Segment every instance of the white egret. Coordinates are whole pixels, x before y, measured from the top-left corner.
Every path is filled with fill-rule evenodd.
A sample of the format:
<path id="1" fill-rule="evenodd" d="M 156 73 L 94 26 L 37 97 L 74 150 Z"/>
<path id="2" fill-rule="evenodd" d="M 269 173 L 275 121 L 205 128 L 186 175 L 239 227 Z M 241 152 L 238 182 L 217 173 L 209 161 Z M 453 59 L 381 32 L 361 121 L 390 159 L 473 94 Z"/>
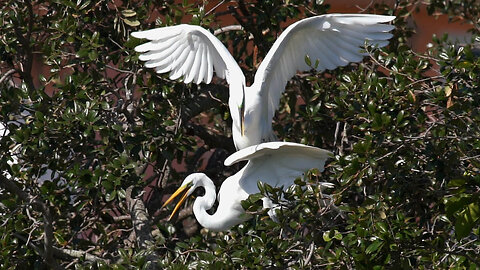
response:
<path id="1" fill-rule="evenodd" d="M 238 151 L 228 157 L 225 161 L 225 165 L 229 166 L 240 161 L 249 161 L 241 170 L 224 181 L 216 197 L 215 185 L 204 173 L 196 173 L 188 175 L 178 190 L 165 202 L 164 206 L 168 204 L 181 193 L 185 192 L 171 214 L 170 218 L 174 215 L 185 200 L 197 188 L 202 186 L 205 190 L 205 195 L 197 198 L 194 203 L 193 208 L 194 215 L 202 226 L 213 231 L 224 231 L 252 217 L 246 213 L 241 205 L 241 201 L 247 199 L 250 194 L 260 193 L 256 182 L 261 181 L 273 187 L 282 187 L 286 189 L 292 185 L 294 180 L 310 169 L 317 168 L 323 172 L 325 161 L 331 156 L 331 152 L 319 148 L 296 143 L 284 142 L 269 142 L 248 147 Z M 219 202 L 216 212 L 212 215 L 207 212 L 214 204 L 217 197 Z M 264 207 L 272 206 L 271 201 L 264 198 Z M 327 186 L 328 182 L 323 184 Z"/>
<path id="2" fill-rule="evenodd" d="M 367 14 L 327 14 L 304 19 L 291 25 L 281 34 L 265 57 L 257 70 L 253 84 L 247 88 L 244 74 L 225 46 L 209 31 L 195 25 L 178 25 L 131 33 L 133 37 L 150 39 L 150 42 L 137 46 L 135 50 L 142 53 L 139 57 L 148 68 L 155 68 L 157 73 L 170 72 L 170 79 L 177 79 L 183 76 L 184 83 L 210 83 L 214 72 L 219 77 L 227 80 L 229 87 L 229 106 L 233 122 L 232 131 L 235 147 L 239 149 L 264 142 L 277 140 L 272 128 L 272 120 L 287 82 L 298 71 L 305 71 L 313 68 L 305 63 L 305 55 L 309 56 L 314 64 L 318 58 L 317 70 L 334 69 L 339 66 L 344 66 L 351 62 L 360 62 L 364 55 L 360 50 L 366 42 L 381 47 L 386 46 L 392 35 L 389 33 L 395 26 L 383 24 L 391 21 L 396 17 Z"/>

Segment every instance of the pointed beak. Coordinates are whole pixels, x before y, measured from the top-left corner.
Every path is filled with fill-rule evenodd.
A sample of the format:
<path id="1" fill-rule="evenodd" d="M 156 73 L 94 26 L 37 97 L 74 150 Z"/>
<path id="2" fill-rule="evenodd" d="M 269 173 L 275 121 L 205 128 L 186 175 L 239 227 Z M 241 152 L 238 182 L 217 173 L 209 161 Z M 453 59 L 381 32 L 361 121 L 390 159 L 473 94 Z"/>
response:
<path id="1" fill-rule="evenodd" d="M 185 192 L 184 193 L 180 200 L 176 205 L 169 218 L 168 219 L 169 222 L 171 219 L 180 208 L 180 207 L 185 201 L 187 197 L 191 187 L 192 186 L 187 184 L 182 186 L 173 193 L 167 200 L 163 205 L 162 208 L 169 204 L 177 197 L 183 192 Z"/>
<path id="2" fill-rule="evenodd" d="M 239 106 L 240 122 L 241 135 L 244 136 L 245 134 L 245 90 L 243 87 L 243 92 L 242 103 L 240 107 Z"/>
<path id="3" fill-rule="evenodd" d="M 240 112 L 240 121 L 241 135 L 244 136 L 245 134 L 244 118 L 244 111 L 241 107 Z"/>

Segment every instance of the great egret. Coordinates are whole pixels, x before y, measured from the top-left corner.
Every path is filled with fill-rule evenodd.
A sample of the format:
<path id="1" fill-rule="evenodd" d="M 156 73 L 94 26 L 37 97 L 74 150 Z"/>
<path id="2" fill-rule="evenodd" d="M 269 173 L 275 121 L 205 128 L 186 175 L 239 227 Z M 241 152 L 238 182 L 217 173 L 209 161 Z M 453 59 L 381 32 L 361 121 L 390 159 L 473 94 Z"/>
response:
<path id="1" fill-rule="evenodd" d="M 366 42 L 381 47 L 386 46 L 392 35 L 389 33 L 395 26 L 382 24 L 393 20 L 395 16 L 388 16 L 364 14 L 327 14 L 304 19 L 291 25 L 281 34 L 265 57 L 257 70 L 253 84 L 247 88 L 244 74 L 225 46 L 210 32 L 198 26 L 184 24 L 131 33 L 133 37 L 150 39 L 150 42 L 137 46 L 135 50 L 142 53 L 139 57 L 148 68 L 155 68 L 157 73 L 170 72 L 170 79 L 177 79 L 183 76 L 184 83 L 210 83 L 214 72 L 229 83 L 229 106 L 233 122 L 232 131 L 235 147 L 239 149 L 264 142 L 277 140 L 271 124 L 282 93 L 288 80 L 298 71 L 305 71 L 313 68 L 305 63 L 305 55 L 309 56 L 313 64 L 318 59 L 317 70 L 334 69 L 339 66 L 344 66 L 351 62 L 361 62 L 363 55 L 359 50 Z"/>
<path id="2" fill-rule="evenodd" d="M 171 214 L 170 218 L 174 215 L 185 200 L 197 188 L 202 186 L 205 190 L 205 195 L 197 198 L 194 203 L 193 208 L 194 215 L 202 226 L 214 231 L 222 231 L 249 219 L 250 217 L 241 206 L 241 201 L 247 199 L 250 194 L 260 193 L 256 182 L 261 181 L 275 187 L 282 187 L 287 188 L 292 185 L 294 180 L 309 169 L 316 168 L 323 172 L 325 161 L 332 155 L 329 151 L 315 147 L 289 142 L 269 142 L 248 147 L 238 151 L 228 157 L 224 163 L 228 166 L 241 161 L 249 161 L 241 170 L 224 181 L 218 193 L 218 206 L 215 214 L 211 215 L 206 212 L 214 205 L 216 197 L 215 185 L 204 173 L 196 173 L 188 175 L 178 190 L 165 202 L 164 206 L 168 204 L 179 195 L 185 192 Z M 264 206 L 272 206 L 271 201 L 264 199 Z M 328 187 L 328 182 L 323 184 Z"/>

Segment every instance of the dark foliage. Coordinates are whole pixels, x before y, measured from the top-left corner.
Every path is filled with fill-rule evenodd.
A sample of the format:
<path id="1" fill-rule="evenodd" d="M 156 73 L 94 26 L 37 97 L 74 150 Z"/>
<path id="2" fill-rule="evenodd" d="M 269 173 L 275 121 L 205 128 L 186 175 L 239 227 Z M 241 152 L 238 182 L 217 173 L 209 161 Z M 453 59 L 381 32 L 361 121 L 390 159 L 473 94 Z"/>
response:
<path id="1" fill-rule="evenodd" d="M 213 31 L 222 26 L 221 20 L 231 16 L 244 30 L 217 34 L 230 48 L 251 83 L 257 65 L 288 22 L 328 12 L 330 7 L 315 1 L 239 1 L 226 4 L 225 11 L 210 10 L 195 2 L 178 4 L 174 1 L 6 0 L 0 8 L 0 121 L 10 132 L 0 138 L 0 265 L 1 269 L 50 268 L 176 268 L 225 269 L 252 268 L 337 268 L 344 269 L 437 268 L 476 269 L 480 266 L 480 118 L 479 1 L 432 1 L 427 5 L 418 5 L 416 1 L 400 0 L 393 6 L 373 3 L 365 12 L 396 15 L 394 36 L 389 46 L 382 49 L 370 48 L 364 62 L 322 73 L 307 73 L 297 76 L 289 83 L 273 125 L 279 138 L 333 150 L 335 154 L 322 174 L 314 170 L 280 197 L 281 190 L 261 185 L 262 194 L 253 195 L 244 204 L 245 209 L 256 213 L 255 218 L 224 233 L 211 233 L 197 225 L 189 208 L 182 210 L 174 222 L 166 222 L 168 211 L 160 209 L 163 196 L 171 194 L 187 174 L 203 169 L 218 185 L 240 167 L 224 168 L 223 159 L 234 150 L 231 138 L 226 83 L 218 79 L 211 85 L 187 85 L 169 80 L 143 68 L 132 48 L 142 41 L 128 37 L 131 31 L 187 22 L 200 25 Z M 407 22 L 418 9 L 426 9 L 431 16 L 443 14 L 471 25 L 472 41 L 465 44 L 454 43 L 446 36 L 434 37 L 427 53 L 416 53 L 409 48 L 408 38 L 414 33 Z M 284 205 L 279 214 L 279 224 L 270 220 L 258 201 L 264 194 Z M 318 182 L 332 182 L 336 187 L 321 191 Z M 203 153 L 215 152 L 208 162 L 204 162 Z M 322 194 L 331 196 L 333 204 L 323 199 Z"/>

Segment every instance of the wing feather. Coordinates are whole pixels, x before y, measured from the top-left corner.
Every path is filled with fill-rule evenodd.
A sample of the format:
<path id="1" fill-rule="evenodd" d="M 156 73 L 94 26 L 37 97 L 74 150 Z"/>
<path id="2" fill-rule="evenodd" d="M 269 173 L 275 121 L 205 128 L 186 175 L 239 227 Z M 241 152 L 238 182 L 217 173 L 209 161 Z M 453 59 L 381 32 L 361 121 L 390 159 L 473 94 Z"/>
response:
<path id="1" fill-rule="evenodd" d="M 185 83 L 189 83 L 193 81 L 197 81 L 195 79 L 195 73 L 198 72 L 198 66 L 195 62 L 199 62 L 197 54 L 199 50 L 198 49 L 198 44 L 195 44 L 197 47 L 195 51 L 192 51 L 187 59 L 187 61 L 184 66 L 189 68 L 185 71 L 186 74 Z"/>
<path id="2" fill-rule="evenodd" d="M 202 59 L 199 74 L 199 78 L 200 82 L 205 81 L 206 81 L 206 71 L 208 67 L 207 55 L 206 52 L 205 45 L 203 44 L 201 44 L 202 50 L 201 48 L 201 53 Z"/>
<path id="3" fill-rule="evenodd" d="M 213 57 L 211 52 L 209 51 L 211 50 L 206 50 L 207 62 L 207 67 L 206 72 L 207 79 L 206 83 L 210 83 L 212 77 L 213 71 Z M 219 76 L 221 75 L 219 74 L 218 74 Z"/>
<path id="4" fill-rule="evenodd" d="M 190 74 L 193 67 L 193 63 L 195 56 L 195 51 L 190 51 L 188 54 L 184 64 L 182 68 L 182 73 L 185 74 L 184 82 L 186 83 L 190 83 L 191 82 L 193 78 L 191 78 Z"/>
<path id="5" fill-rule="evenodd" d="M 382 47 L 388 45 L 388 39 L 392 37 L 391 31 L 395 26 L 382 24 L 393 20 L 395 16 L 389 16 L 362 14 L 327 14 L 304 19 L 289 26 L 279 37 L 258 68 L 252 88 L 259 92 L 253 94 L 261 96 L 266 99 L 263 103 L 269 106 L 267 112 L 263 117 L 262 126 L 267 126 L 271 129 L 271 121 L 278 106 L 281 95 L 288 81 L 297 71 L 304 71 L 311 68 L 305 63 L 305 55 L 309 55 L 313 64 L 318 58 L 319 64 L 316 70 L 334 69 L 339 66 L 343 66 L 351 62 L 361 61 L 364 55 L 361 51 L 366 41 L 370 44 Z"/>
<path id="6" fill-rule="evenodd" d="M 183 50 L 178 57 L 179 58 L 176 58 L 172 64 L 175 68 L 175 76 L 172 74 L 170 74 L 170 79 L 175 80 L 179 78 L 186 73 L 184 72 L 186 68 L 185 66 L 186 60 L 188 56 L 192 50 L 191 50 L 190 46 L 187 45 L 187 47 L 183 49 Z"/>
<path id="7" fill-rule="evenodd" d="M 259 180 L 272 186 L 288 188 L 296 178 L 301 176 L 305 171 L 316 168 L 323 172 L 325 162 L 328 158 L 332 157 L 332 153 L 326 150 L 302 144 L 286 142 L 269 142 L 252 146 L 242 149 L 231 155 L 225 161 L 225 165 L 229 166 L 240 161 L 249 160 L 243 171 L 240 185 L 246 188 L 256 185 Z M 252 180 L 256 183 L 252 185 Z"/>
<path id="8" fill-rule="evenodd" d="M 154 49 L 143 52 L 139 57 L 139 60 L 144 61 L 146 61 L 154 59 L 165 58 L 169 55 L 174 51 L 176 47 L 173 45 L 180 40 L 181 36 L 177 35 L 169 39 L 164 39 L 164 41 L 153 41 L 148 43 L 153 43 L 155 44 L 151 46 Z M 139 47 L 144 45 L 140 45 L 137 47 Z"/>
<path id="9" fill-rule="evenodd" d="M 148 68 L 155 68 L 157 73 L 165 73 L 170 71 L 170 79 L 177 79 L 183 76 L 183 80 L 188 83 L 192 81 L 198 84 L 202 82 L 209 83 L 215 73 L 218 77 L 226 79 L 230 83 L 229 74 L 235 74 L 235 78 L 244 81 L 243 73 L 240 68 L 227 49 L 215 36 L 208 31 L 198 26 L 190 25 L 176 25 L 132 33 L 132 37 L 149 39 L 151 41 L 135 47 L 135 51 L 140 52 L 139 60 L 146 61 L 145 66 Z"/>

